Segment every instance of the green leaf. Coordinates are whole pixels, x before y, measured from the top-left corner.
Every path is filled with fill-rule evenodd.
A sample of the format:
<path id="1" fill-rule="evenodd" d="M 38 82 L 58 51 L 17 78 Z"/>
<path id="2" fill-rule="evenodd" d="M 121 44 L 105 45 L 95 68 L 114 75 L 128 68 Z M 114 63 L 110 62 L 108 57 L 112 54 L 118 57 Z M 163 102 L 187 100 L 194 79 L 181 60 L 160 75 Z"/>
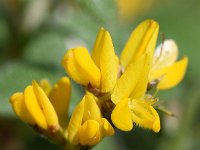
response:
<path id="1" fill-rule="evenodd" d="M 24 58 L 30 61 L 48 65 L 53 65 L 60 66 L 62 58 L 63 57 L 66 50 L 64 43 L 64 41 L 58 34 L 54 33 L 42 33 L 38 35 L 37 36 L 37 37 L 31 39 L 25 49 L 25 53 Z"/>

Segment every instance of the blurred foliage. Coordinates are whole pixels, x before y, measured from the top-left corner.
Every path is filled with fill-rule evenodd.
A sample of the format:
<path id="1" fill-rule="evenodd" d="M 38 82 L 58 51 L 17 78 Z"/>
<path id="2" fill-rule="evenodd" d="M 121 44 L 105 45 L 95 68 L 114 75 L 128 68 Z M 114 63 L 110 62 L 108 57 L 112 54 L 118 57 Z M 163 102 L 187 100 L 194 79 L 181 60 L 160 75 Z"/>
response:
<path id="1" fill-rule="evenodd" d="M 128 21 L 121 22 L 119 15 L 116 0 L 109 0 L 105 1 L 99 0 L 25 0 L 1 0 L 0 3 L 0 149 L 7 150 L 20 149 L 60 149 L 60 148 L 35 134 L 27 125 L 22 123 L 17 119 L 12 111 L 8 101 L 11 94 L 16 91 L 20 91 L 34 79 L 38 80 L 42 78 L 47 78 L 54 82 L 65 74 L 64 70 L 61 66 L 60 62 L 64 53 L 68 48 L 80 45 L 85 45 L 91 51 L 98 29 L 102 26 L 106 28 L 111 33 L 116 51 L 119 54 L 123 48 L 124 44 L 132 30 L 141 21 L 148 18 L 152 18 L 158 21 L 160 25 L 160 31 L 165 34 L 166 39 L 172 38 L 178 43 L 180 51 L 180 56 L 187 55 L 189 58 L 189 67 L 185 78 L 182 83 L 175 88 L 167 91 L 160 91 L 159 94 L 160 99 L 167 108 L 176 114 L 174 118 L 166 116 L 161 113 L 162 123 L 162 128 L 159 134 L 137 128 L 130 133 L 117 132 L 115 137 L 105 138 L 102 143 L 95 147 L 94 150 L 107 149 L 113 150 L 122 149 L 155 149 L 194 150 L 199 149 L 200 129 L 200 110 L 199 112 L 200 100 L 199 88 L 200 82 L 200 70 L 198 66 L 200 53 L 199 49 L 200 29 L 200 1 L 196 0 L 156 0 L 154 5 L 143 14 L 139 14 Z M 70 111 L 80 99 L 84 92 L 73 82 L 73 92 Z M 163 40 L 160 35 L 158 44 Z"/>

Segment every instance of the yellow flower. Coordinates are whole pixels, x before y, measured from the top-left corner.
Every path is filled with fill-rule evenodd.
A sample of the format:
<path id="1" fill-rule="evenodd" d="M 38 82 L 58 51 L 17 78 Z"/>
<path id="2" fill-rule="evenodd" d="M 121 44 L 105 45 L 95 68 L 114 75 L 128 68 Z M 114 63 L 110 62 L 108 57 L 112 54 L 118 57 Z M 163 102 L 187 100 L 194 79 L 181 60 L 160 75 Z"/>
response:
<path id="1" fill-rule="evenodd" d="M 55 84 L 53 88 L 51 87 L 50 83 L 46 80 L 41 81 L 41 88 L 38 84 L 35 80 L 31 83 L 33 84 L 26 87 L 23 93 L 19 92 L 13 94 L 10 99 L 10 103 L 12 104 L 12 107 L 15 112 L 19 118 L 23 120 L 25 122 L 33 126 L 36 126 L 43 130 L 50 130 L 51 132 L 55 132 L 61 127 L 59 126 L 64 127 L 66 120 L 70 95 L 70 82 L 68 78 L 67 77 L 63 77 Z M 42 86 L 44 89 L 43 91 L 42 87 L 41 89 Z M 50 94 L 45 94 L 48 93 Z"/>
<path id="2" fill-rule="evenodd" d="M 146 128 L 151 129 L 156 132 L 159 132 L 160 128 L 160 120 L 158 115 L 156 111 L 152 106 L 152 102 L 144 100 L 148 82 L 148 77 L 150 69 L 152 62 L 153 52 L 155 48 L 159 27 L 158 23 L 152 20 L 146 20 L 139 25 L 132 33 L 121 54 L 120 59 L 122 66 L 125 70 L 124 72 L 117 82 L 112 94 L 111 97 L 112 102 L 116 104 L 116 106 L 113 111 L 111 115 L 112 123 L 118 128 L 124 131 L 130 131 L 133 127 L 133 123 L 139 126 Z"/>
<path id="3" fill-rule="evenodd" d="M 81 101 L 76 107 L 73 113 L 69 123 L 67 131 L 68 137 L 69 142 L 75 145 L 79 144 L 84 145 L 88 145 L 90 146 L 95 145 L 100 142 L 101 139 L 105 136 L 109 136 L 114 134 L 114 129 L 106 119 L 101 117 L 101 113 L 99 108 L 95 100 L 96 99 L 93 95 L 89 94 L 86 94 Z"/>
<path id="4" fill-rule="evenodd" d="M 114 49 L 110 35 L 105 29 L 101 28 L 97 37 L 91 56 L 90 55 L 87 50 L 87 49 L 82 47 L 70 49 L 65 55 L 63 59 L 62 63 L 65 69 L 72 79 L 76 81 L 78 83 L 87 87 L 90 85 L 94 88 L 99 90 L 99 91 L 103 93 L 111 91 L 114 87 L 117 79 L 118 69 L 118 59 L 116 55 L 115 54 Z"/>
<path id="5" fill-rule="evenodd" d="M 188 62 L 188 58 L 186 57 L 184 57 L 180 60 L 176 62 L 178 55 L 178 48 L 174 40 L 165 40 L 163 44 L 159 45 L 155 52 L 153 62 L 152 68 L 151 69 L 149 78 L 150 82 L 156 80 L 159 82 L 157 88 L 160 89 L 168 89 L 173 87 L 177 85 L 183 78 L 185 74 Z"/>
<path id="6" fill-rule="evenodd" d="M 134 123 L 139 126 L 149 129 L 151 129 L 155 132 L 159 132 L 160 128 L 160 120 L 158 115 L 156 111 L 152 106 L 153 102 L 145 100 L 145 93 L 147 88 L 149 71 L 150 69 L 151 55 L 147 53 L 129 64 L 125 71 L 122 75 L 117 82 L 112 94 L 111 97 L 112 102 L 116 104 L 115 108 L 112 112 L 111 117 L 113 124 L 118 128 L 124 131 L 130 131 L 133 127 L 133 123 Z"/>
<path id="7" fill-rule="evenodd" d="M 157 23 L 151 20 L 147 20 L 140 24 L 132 33 L 121 54 L 120 61 L 125 70 L 124 72 L 117 82 L 112 94 L 111 99 L 116 105 L 112 113 L 111 118 L 115 126 L 122 130 L 127 131 L 131 130 L 133 126 L 132 122 L 142 127 L 151 129 L 156 132 L 159 132 L 160 128 L 160 120 L 158 115 L 156 111 L 152 106 L 153 102 L 145 100 L 145 93 L 147 89 L 148 80 L 149 81 L 159 80 L 157 89 L 165 89 L 170 88 L 178 84 L 182 79 L 185 73 L 188 61 L 188 57 L 184 57 L 181 61 L 175 62 L 177 58 L 178 54 L 178 48 L 173 40 L 169 40 L 165 41 L 164 46 L 159 46 L 154 54 L 155 47 L 159 28 Z"/>
<path id="8" fill-rule="evenodd" d="M 132 33 L 121 54 L 120 58 L 120 62 L 125 71 L 124 71 L 122 75 L 117 82 L 112 94 L 111 97 L 112 102 L 116 104 L 116 106 L 111 114 L 111 118 L 114 125 L 118 128 L 124 131 L 130 131 L 133 127 L 133 123 L 144 128 L 151 129 L 155 132 L 159 132 L 160 128 L 160 121 L 159 116 L 156 111 L 152 106 L 153 102 L 145 100 L 145 95 L 147 88 L 150 69 L 152 64 L 153 56 L 154 51 L 157 39 L 159 28 L 158 23 L 152 20 L 146 20 L 139 25 Z"/>

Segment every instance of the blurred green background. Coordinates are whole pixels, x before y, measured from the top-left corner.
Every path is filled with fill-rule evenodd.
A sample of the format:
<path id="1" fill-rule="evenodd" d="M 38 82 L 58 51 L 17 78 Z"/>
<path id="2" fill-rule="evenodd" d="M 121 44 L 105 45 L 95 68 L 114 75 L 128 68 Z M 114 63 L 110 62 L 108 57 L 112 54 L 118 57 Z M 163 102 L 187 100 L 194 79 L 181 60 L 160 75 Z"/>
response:
<path id="1" fill-rule="evenodd" d="M 200 61 L 200 0 L 142 0 L 140 5 L 137 5 L 137 8 L 131 5 L 130 9 L 134 11 L 125 16 L 121 15 L 116 0 L 1 0 L 0 3 L 0 150 L 39 150 L 46 149 L 53 150 L 61 148 L 35 133 L 31 128 L 17 118 L 13 112 L 9 103 L 9 98 L 11 94 L 17 91 L 22 91 L 34 79 L 48 78 L 53 83 L 66 73 L 59 63 L 67 49 L 80 45 L 84 45 L 91 50 L 98 31 L 100 27 L 105 27 L 111 34 L 115 48 L 119 55 L 128 37 L 137 24 L 146 19 L 151 18 L 159 22 L 160 26 L 160 32 L 165 34 L 166 39 L 172 38 L 177 42 L 180 52 L 179 59 L 186 54 L 189 58 L 189 66 L 184 80 L 175 88 L 165 91 L 159 91 L 160 100 L 166 108 L 176 114 L 176 117 L 170 117 L 160 113 L 161 119 L 161 130 L 157 135 L 151 131 L 137 128 L 130 132 L 125 132 L 117 131 L 115 136 L 103 139 L 105 140 L 93 149 L 96 150 L 106 149 L 113 150 L 127 150 L 136 149 L 141 150 L 145 149 L 158 150 L 195 150 L 200 149 L 200 73 L 200 69 L 199 65 Z M 73 91 L 70 109 L 72 111 L 74 106 L 80 99 L 84 92 L 73 82 Z M 158 44 L 163 40 L 159 35 Z M 146 6 L 146 1 L 151 1 L 150 5 Z M 128 2 L 126 2 L 127 7 L 129 6 Z"/>

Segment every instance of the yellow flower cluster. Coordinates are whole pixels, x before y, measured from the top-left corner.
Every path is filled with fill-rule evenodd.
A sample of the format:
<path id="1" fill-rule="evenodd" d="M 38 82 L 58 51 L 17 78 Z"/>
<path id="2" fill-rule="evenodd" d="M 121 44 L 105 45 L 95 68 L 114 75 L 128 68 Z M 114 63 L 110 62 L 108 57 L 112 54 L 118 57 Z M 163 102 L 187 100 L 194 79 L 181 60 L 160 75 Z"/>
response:
<path id="1" fill-rule="evenodd" d="M 10 101 L 15 112 L 22 120 L 33 126 L 38 128 L 43 134 L 56 133 L 59 131 L 66 141 L 73 145 L 85 145 L 90 146 L 95 145 L 100 142 L 103 137 L 114 135 L 114 129 L 113 125 L 117 128 L 124 131 L 130 131 L 134 125 L 153 130 L 155 132 L 160 132 L 160 119 L 158 114 L 153 105 L 156 101 L 156 98 L 149 94 L 148 90 L 152 88 L 159 90 L 171 88 L 175 86 L 182 80 L 186 70 L 188 62 L 188 58 L 184 56 L 181 60 L 176 61 L 178 54 L 178 49 L 176 43 L 172 40 L 166 40 L 155 50 L 159 29 L 158 23 L 153 20 L 146 20 L 139 25 L 131 34 L 119 58 L 115 53 L 110 33 L 103 28 L 101 28 L 97 36 L 91 55 L 86 48 L 82 47 L 73 48 L 67 51 L 61 63 L 70 77 L 76 82 L 85 88 L 86 93 L 80 102 L 75 108 L 69 121 L 67 120 L 70 95 L 70 80 L 66 77 L 62 78 L 52 87 L 47 80 L 43 80 L 38 84 L 35 80 L 31 85 L 27 87 L 23 93 L 16 93 L 12 95 Z"/>

